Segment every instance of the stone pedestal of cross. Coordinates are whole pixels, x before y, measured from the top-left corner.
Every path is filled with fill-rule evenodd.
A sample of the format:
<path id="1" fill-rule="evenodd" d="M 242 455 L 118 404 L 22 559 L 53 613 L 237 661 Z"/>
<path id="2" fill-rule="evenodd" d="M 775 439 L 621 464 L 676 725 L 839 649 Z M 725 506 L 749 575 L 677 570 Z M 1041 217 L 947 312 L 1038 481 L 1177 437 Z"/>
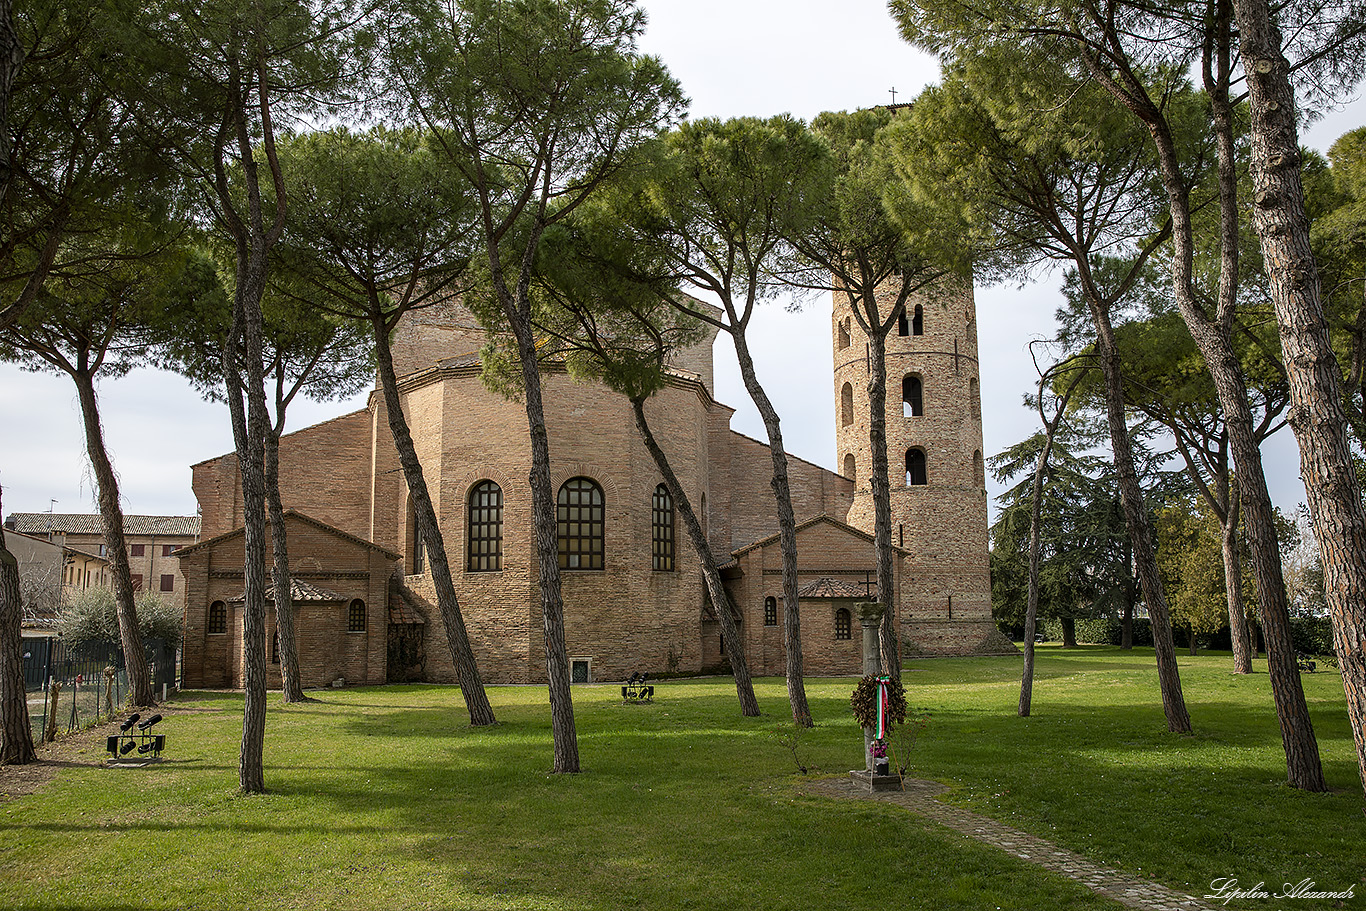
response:
<path id="1" fill-rule="evenodd" d="M 882 675 L 880 640 L 880 627 L 885 608 L 881 602 L 862 602 L 855 605 L 859 613 L 862 635 L 863 675 L 878 676 Z M 865 769 L 850 771 L 851 778 L 867 787 L 870 791 L 897 790 L 902 786 L 898 775 L 877 775 L 874 770 L 874 758 L 872 754 L 872 745 L 875 739 L 875 728 L 863 727 Z"/>

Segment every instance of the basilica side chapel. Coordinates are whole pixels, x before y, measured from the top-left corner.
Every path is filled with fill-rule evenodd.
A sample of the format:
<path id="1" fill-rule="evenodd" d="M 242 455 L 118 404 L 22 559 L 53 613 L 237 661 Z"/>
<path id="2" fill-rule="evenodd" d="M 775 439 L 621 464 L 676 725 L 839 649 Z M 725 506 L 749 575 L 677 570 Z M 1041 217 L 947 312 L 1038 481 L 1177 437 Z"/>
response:
<path id="1" fill-rule="evenodd" d="M 699 672 L 724 668 L 717 618 L 668 491 L 635 429 L 628 401 L 598 384 L 581 382 L 551 368 L 542 376 L 558 514 L 567 642 L 574 682 L 620 680 L 634 672 Z M 407 681 L 454 682 L 455 672 L 381 398 L 376 391 L 364 409 L 284 436 L 280 446 L 280 484 L 287 517 L 302 675 L 306 686 Z M 408 315 L 392 340 L 404 407 L 438 514 L 470 640 L 485 681 L 499 683 L 542 682 L 545 670 L 528 477 L 531 460 L 524 407 L 484 388 L 478 354 L 485 333 L 457 302 Z M 893 472 L 895 522 L 899 528 L 896 599 L 907 654 L 982 654 L 1013 649 L 991 622 L 975 335 L 970 292 L 923 299 L 889 369 L 920 379 L 923 415 L 904 416 L 897 400 L 894 464 L 906 449 L 907 485 Z M 753 674 L 783 674 L 780 558 L 767 445 L 730 429 L 732 409 L 712 398 L 712 336 L 675 359 L 667 386 L 648 405 L 650 423 L 700 515 L 723 572 Z M 811 675 L 858 674 L 861 662 L 855 603 L 867 599 L 874 573 L 871 496 L 859 468 L 867 463 L 866 411 L 857 413 L 863 345 L 836 308 L 834 331 L 837 435 L 843 475 L 789 455 L 793 504 L 798 520 L 800 608 L 806 670 Z M 203 518 L 201 543 L 179 551 L 187 598 L 184 661 L 186 686 L 241 686 L 242 500 L 235 455 L 227 454 L 193 465 L 193 485 Z M 271 646 L 271 676 L 279 684 L 277 651 Z M 911 472 L 912 452 L 923 453 L 919 474 Z M 274 612 L 267 610 L 267 641 L 274 635 Z"/>

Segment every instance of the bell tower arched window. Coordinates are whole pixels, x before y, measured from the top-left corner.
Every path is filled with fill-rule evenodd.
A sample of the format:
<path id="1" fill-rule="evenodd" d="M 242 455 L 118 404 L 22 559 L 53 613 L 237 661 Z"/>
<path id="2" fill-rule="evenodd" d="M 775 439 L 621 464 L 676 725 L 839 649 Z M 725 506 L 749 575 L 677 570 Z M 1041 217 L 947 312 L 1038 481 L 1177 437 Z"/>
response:
<path id="1" fill-rule="evenodd" d="M 903 417 L 916 417 L 923 416 L 923 381 L 918 375 L 908 375 L 903 378 L 902 386 L 903 398 Z"/>
<path id="2" fill-rule="evenodd" d="M 912 448 L 906 452 L 906 486 L 927 486 L 927 473 L 926 456 L 923 450 L 918 448 Z"/>
<path id="3" fill-rule="evenodd" d="M 845 383 L 841 390 L 841 426 L 850 426 L 854 421 L 853 389 L 851 383 Z"/>
<path id="4" fill-rule="evenodd" d="M 924 319 L 923 306 L 918 304 L 914 307 L 911 325 L 911 334 L 915 336 L 920 336 L 924 334 Z"/>

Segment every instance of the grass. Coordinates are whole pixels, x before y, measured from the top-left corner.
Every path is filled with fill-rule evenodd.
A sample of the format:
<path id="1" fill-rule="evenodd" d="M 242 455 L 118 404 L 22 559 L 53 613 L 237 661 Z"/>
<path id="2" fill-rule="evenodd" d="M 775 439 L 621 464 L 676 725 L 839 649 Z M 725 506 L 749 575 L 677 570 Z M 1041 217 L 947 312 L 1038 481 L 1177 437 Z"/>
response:
<path id="1" fill-rule="evenodd" d="M 416 686 L 330 690 L 301 706 L 273 706 L 267 729 L 267 795 L 248 797 L 235 793 L 241 698 L 233 694 L 183 693 L 178 704 L 195 711 L 167 719 L 168 762 L 143 770 L 72 767 L 38 793 L 0 805 L 0 907 L 71 909 L 163 908 L 744 909 L 1080 909 L 1120 907 L 1079 886 L 888 805 L 808 797 L 783 737 L 791 735 L 782 680 L 759 681 L 763 719 L 741 719 L 730 680 L 663 681 L 651 706 L 623 706 L 614 685 L 574 688 L 583 775 L 551 776 L 549 719 L 542 688 L 490 688 L 500 724 L 492 730 L 470 729 L 457 688 Z M 1015 718 L 1019 660 L 963 659 L 911 662 L 905 675 L 909 702 L 931 716 L 914 754 L 912 774 L 950 785 L 946 799 L 1047 838 L 1098 861 L 1200 895 L 1220 876 L 1271 888 L 1312 878 L 1322 890 L 1356 890 L 1341 908 L 1366 904 L 1361 845 L 1366 845 L 1362 792 L 1337 674 L 1306 675 L 1305 684 L 1332 794 L 1311 796 L 1288 788 L 1266 676 L 1234 677 L 1228 656 L 1182 657 L 1183 682 L 1197 734 L 1181 737 L 1165 733 L 1150 651 L 1040 649 L 1032 718 Z M 816 774 L 840 774 L 860 763 L 861 738 L 847 710 L 850 679 L 807 681 L 816 729 L 796 735 L 797 757 Z M 1229 908 L 1335 908 L 1333 901 L 1230 901 Z"/>

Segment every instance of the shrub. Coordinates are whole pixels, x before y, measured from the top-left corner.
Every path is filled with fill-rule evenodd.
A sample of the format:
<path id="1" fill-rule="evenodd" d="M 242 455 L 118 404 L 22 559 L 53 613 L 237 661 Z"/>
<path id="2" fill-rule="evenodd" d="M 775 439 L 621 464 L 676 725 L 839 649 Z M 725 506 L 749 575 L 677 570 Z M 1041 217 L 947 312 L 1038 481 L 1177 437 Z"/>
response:
<path id="1" fill-rule="evenodd" d="M 57 630 L 68 643 L 74 646 L 91 643 L 119 644 L 120 640 L 115 598 L 111 590 L 91 587 L 71 597 L 57 621 Z M 181 635 L 182 616 L 179 608 L 165 601 L 155 592 L 141 592 L 135 598 L 135 607 L 138 617 L 140 636 L 144 639 L 158 639 L 172 643 L 178 642 Z"/>

